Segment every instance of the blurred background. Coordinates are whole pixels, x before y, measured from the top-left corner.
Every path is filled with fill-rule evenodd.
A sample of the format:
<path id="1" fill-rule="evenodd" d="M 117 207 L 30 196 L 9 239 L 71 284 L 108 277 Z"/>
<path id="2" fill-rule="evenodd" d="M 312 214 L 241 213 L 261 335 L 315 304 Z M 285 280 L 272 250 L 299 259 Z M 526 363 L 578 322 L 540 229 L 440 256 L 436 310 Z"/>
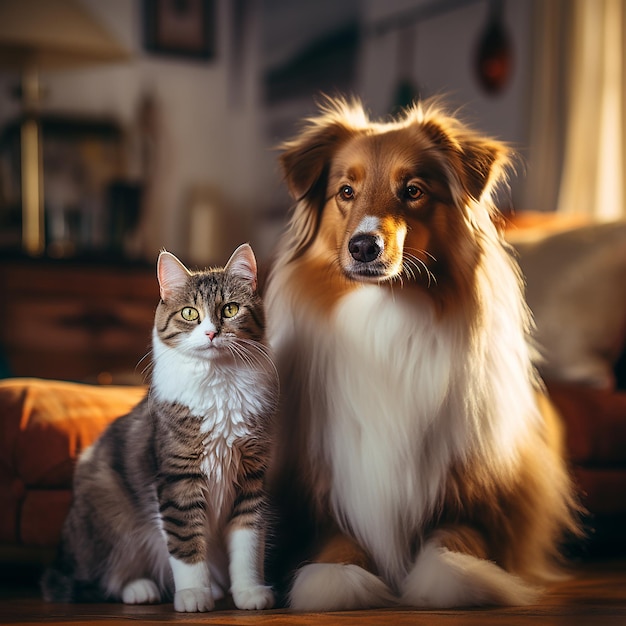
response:
<path id="1" fill-rule="evenodd" d="M 624 33 L 626 0 L 106 0 L 0 0 L 0 293 L 0 374 L 108 381 L 112 372 L 129 371 L 146 352 L 157 296 L 153 267 L 159 250 L 165 247 L 191 266 L 222 265 L 240 242 L 250 241 L 265 271 L 291 205 L 277 165 L 278 145 L 297 132 L 301 119 L 314 112 L 321 93 L 360 97 L 373 118 L 385 118 L 416 98 L 441 97 L 450 109 L 479 130 L 510 143 L 519 156 L 509 192 L 501 198 L 501 209 L 523 222 L 526 215 L 597 222 L 624 218 L 625 75 Z M 606 253 L 621 273 L 626 244 L 618 239 L 619 253 Z"/>
<path id="2" fill-rule="evenodd" d="M 0 429 L 6 436 L 0 454 L 0 562 L 15 561 L 20 549 L 54 548 L 71 498 L 71 458 L 104 415 L 97 391 L 30 379 L 56 379 L 103 384 L 138 384 L 148 381 L 151 331 L 159 295 L 155 272 L 156 255 L 164 246 L 190 266 L 223 265 L 238 244 L 250 241 L 259 259 L 263 279 L 291 205 L 277 165 L 278 144 L 296 133 L 301 119 L 314 112 L 321 93 L 360 97 L 373 118 L 385 118 L 416 98 L 441 97 L 450 109 L 480 131 L 510 143 L 520 158 L 500 208 L 509 216 L 506 233 L 520 262 L 542 352 L 541 372 L 563 418 L 569 455 L 593 522 L 595 544 L 611 555 L 626 548 L 626 253 L 625 176 L 626 0 L 0 0 L 0 378 L 15 379 L 0 382 Z"/>
<path id="3" fill-rule="evenodd" d="M 373 116 L 386 116 L 415 97 L 443 96 L 449 107 L 478 129 L 512 144 L 521 157 L 503 210 L 582 211 L 615 216 L 622 212 L 624 79 L 623 27 L 626 10 L 621 0 L 254 0 L 0 0 L 0 250 L 24 249 L 28 254 L 54 256 L 106 254 L 152 261 L 162 246 L 195 263 L 221 263 L 235 244 L 249 239 L 263 260 L 270 255 L 290 204 L 276 167 L 276 145 L 296 131 L 298 120 L 313 111 L 320 92 L 360 96 Z M 30 161 L 38 160 L 40 185 L 28 214 L 25 120 L 36 119 L 41 139 Z"/>
<path id="4" fill-rule="evenodd" d="M 442 97 L 450 109 L 480 131 L 510 143 L 520 158 L 500 208 L 509 215 L 507 235 L 516 248 L 544 359 L 540 370 L 566 424 L 567 444 L 589 510 L 597 516 L 597 537 L 611 550 L 624 545 L 626 502 L 626 241 L 625 190 L 626 0 L 0 0 L 0 377 L 32 377 L 108 384 L 145 382 L 158 288 L 154 271 L 158 251 L 165 247 L 191 266 L 222 265 L 240 242 L 250 241 L 265 273 L 291 204 L 277 166 L 278 144 L 296 133 L 301 119 L 314 112 L 321 93 L 360 97 L 373 118 L 384 118 L 416 98 Z M 1 505 L 18 520 L 34 520 L 35 545 L 55 545 L 48 529 L 51 508 L 60 525 L 66 507 L 21 507 L 24 477 L 17 472 L 0 477 Z M 27 412 L 0 406 L 0 419 L 14 413 L 20 442 L 5 445 L 9 455 L 0 468 L 21 464 L 19 449 L 46 463 L 50 432 L 44 420 L 45 451 L 26 433 Z M 69 410 L 57 397 L 54 386 L 38 385 L 53 424 Z M 28 407 L 36 406 L 30 391 L 18 392 Z M 50 491 L 44 472 L 44 481 L 34 486 L 47 498 Z M 601 517 L 612 532 L 601 534 Z"/>

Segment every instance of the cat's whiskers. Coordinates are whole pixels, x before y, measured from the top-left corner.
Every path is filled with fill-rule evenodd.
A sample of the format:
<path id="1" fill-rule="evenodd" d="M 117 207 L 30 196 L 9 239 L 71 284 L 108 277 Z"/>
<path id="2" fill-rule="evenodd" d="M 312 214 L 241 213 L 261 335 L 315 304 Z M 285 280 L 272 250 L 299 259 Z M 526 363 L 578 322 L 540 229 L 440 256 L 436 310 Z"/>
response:
<path id="1" fill-rule="evenodd" d="M 149 381 L 152 372 L 154 368 L 154 364 L 152 358 L 153 351 L 150 348 L 146 353 L 137 363 L 135 367 L 135 373 L 143 362 L 147 360 L 146 364 L 144 366 L 141 370 L 141 375 L 144 382 Z"/>
<path id="2" fill-rule="evenodd" d="M 226 347 L 232 356 L 235 361 L 238 357 L 245 365 L 254 370 L 254 365 L 255 365 L 247 351 L 243 347 L 239 346 L 233 342 L 229 342 Z"/>
<path id="3" fill-rule="evenodd" d="M 249 358 L 253 360 L 256 366 L 266 369 L 265 364 L 269 365 L 276 381 L 278 381 L 278 371 L 267 346 L 260 342 L 248 338 L 238 337 L 234 343 L 237 347 L 245 352 Z"/>
<path id="4" fill-rule="evenodd" d="M 269 356 L 264 350 L 264 346 L 253 340 L 238 337 L 227 344 L 232 354 L 238 356 L 250 367 L 254 369 L 265 369 L 265 361 L 271 363 Z"/>

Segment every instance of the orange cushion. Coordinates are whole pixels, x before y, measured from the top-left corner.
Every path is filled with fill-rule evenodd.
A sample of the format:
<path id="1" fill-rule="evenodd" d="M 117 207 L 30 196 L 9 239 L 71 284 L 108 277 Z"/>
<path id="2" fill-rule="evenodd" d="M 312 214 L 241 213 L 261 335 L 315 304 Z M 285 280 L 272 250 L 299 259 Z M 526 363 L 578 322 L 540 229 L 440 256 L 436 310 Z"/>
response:
<path id="1" fill-rule="evenodd" d="M 95 440 L 111 421 L 129 411 L 145 394 L 145 387 L 98 386 L 50 380 L 17 378 L 0 381 L 0 511 L 0 542 L 19 543 L 30 545 L 54 545 L 58 540 L 63 519 L 69 507 L 74 465 L 79 454 Z"/>
<path id="2" fill-rule="evenodd" d="M 145 393 L 144 387 L 123 387 L 83 385 L 76 383 L 36 379 L 8 379 L 0 382 L 0 465 L 10 469 L 28 487 L 70 487 L 74 462 L 82 450 L 93 442 L 112 420 L 125 413 L 141 399 Z"/>
<path id="3" fill-rule="evenodd" d="M 506 215 L 505 227 L 509 236 L 513 236 L 522 231 L 536 231 L 541 233 L 552 232 L 557 232 L 591 223 L 592 220 L 587 216 L 582 214 L 562 214 L 554 212 L 530 211 L 522 211 Z"/>

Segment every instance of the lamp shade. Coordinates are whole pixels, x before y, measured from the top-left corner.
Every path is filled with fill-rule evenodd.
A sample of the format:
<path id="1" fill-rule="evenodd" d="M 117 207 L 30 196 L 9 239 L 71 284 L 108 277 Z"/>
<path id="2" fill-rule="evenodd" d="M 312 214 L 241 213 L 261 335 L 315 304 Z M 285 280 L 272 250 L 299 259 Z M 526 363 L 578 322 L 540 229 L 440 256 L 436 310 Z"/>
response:
<path id="1" fill-rule="evenodd" d="M 40 70 L 66 68 L 101 62 L 113 62 L 126 60 L 130 56 L 127 50 L 112 37 L 78 0 L 1 0 L 0 5 L 0 66 L 15 68 L 33 66 Z"/>

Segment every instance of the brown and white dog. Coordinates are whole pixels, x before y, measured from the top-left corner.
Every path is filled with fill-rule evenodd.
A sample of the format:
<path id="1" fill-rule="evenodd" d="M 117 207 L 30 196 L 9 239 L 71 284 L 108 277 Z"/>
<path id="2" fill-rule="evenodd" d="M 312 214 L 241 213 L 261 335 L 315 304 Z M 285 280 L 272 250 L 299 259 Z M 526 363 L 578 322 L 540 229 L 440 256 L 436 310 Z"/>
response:
<path id="1" fill-rule="evenodd" d="M 286 181 L 297 203 L 267 290 L 268 322 L 281 377 L 282 403 L 270 486 L 282 508 L 284 531 L 302 531 L 286 549 L 299 563 L 287 600 L 293 609 L 334 610 L 396 605 L 442 608 L 483 604 L 526 605 L 536 597 L 537 585 L 558 574 L 559 544 L 565 533 L 577 533 L 576 504 L 560 450 L 558 424 L 538 404 L 539 383 L 532 365 L 528 337 L 530 322 L 518 269 L 494 223 L 499 216 L 492 199 L 495 186 L 503 180 L 510 153 L 505 145 L 475 133 L 431 103 L 410 108 L 392 122 L 371 122 L 358 102 L 331 99 L 280 155 Z"/>

